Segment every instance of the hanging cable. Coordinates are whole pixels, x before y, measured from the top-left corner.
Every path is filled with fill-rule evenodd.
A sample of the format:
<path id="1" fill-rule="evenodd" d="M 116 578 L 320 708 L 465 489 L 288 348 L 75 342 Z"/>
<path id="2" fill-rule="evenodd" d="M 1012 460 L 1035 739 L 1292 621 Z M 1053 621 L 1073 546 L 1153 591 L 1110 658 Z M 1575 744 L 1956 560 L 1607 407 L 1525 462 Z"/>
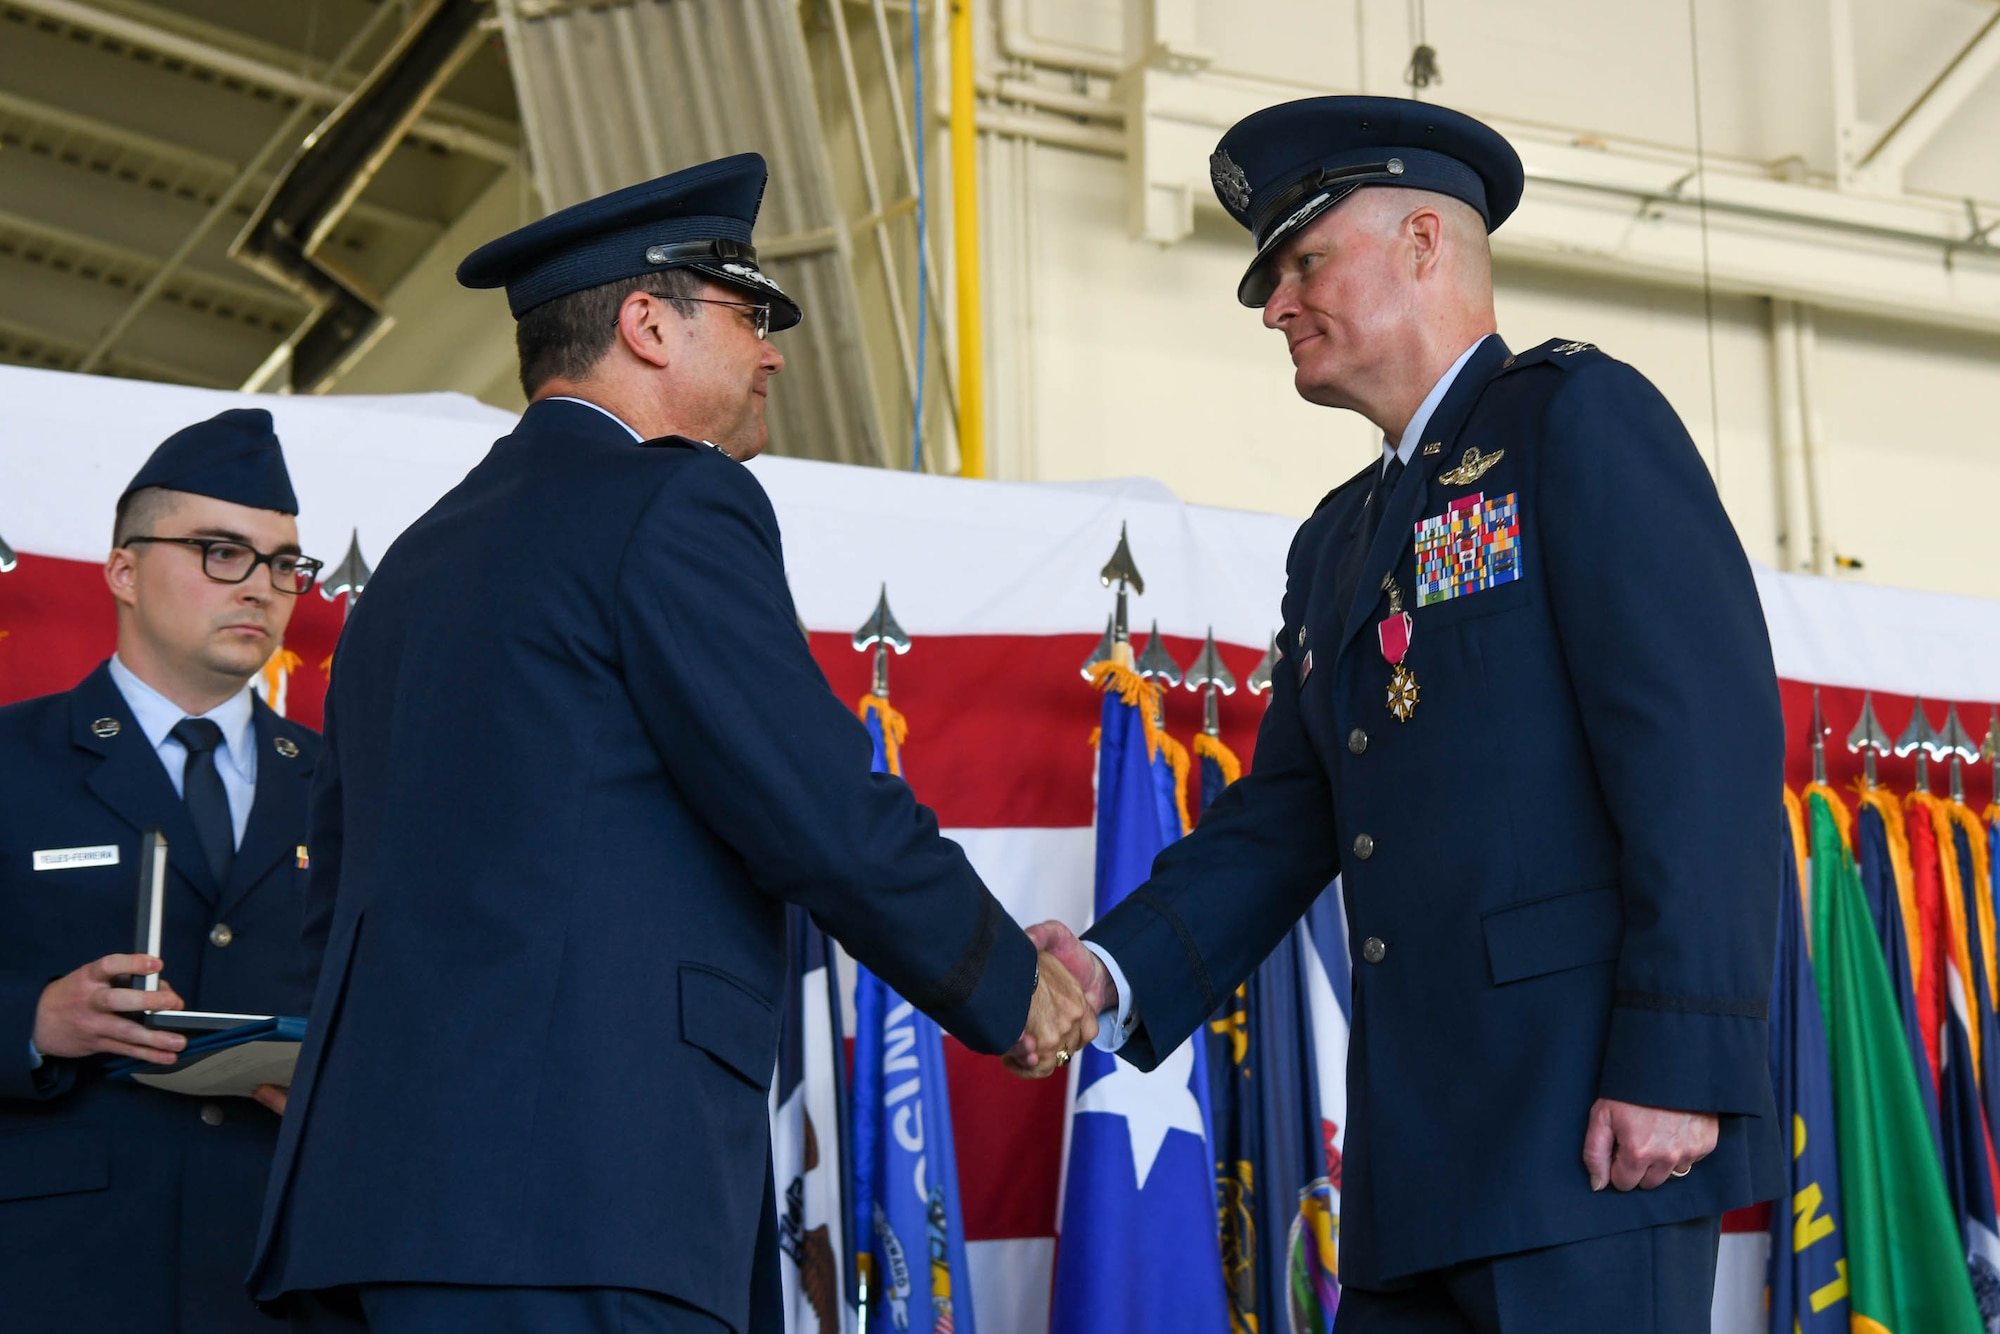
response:
<path id="1" fill-rule="evenodd" d="M 1714 453 L 1714 476 L 1719 494 L 1723 476 L 1722 443 L 1720 428 L 1716 342 L 1705 171 L 1705 154 L 1697 13 L 1697 0 L 1688 0 L 1688 10 L 1695 124 L 1697 203 L 1701 253 L 1702 290 L 1707 352 L 1712 441 Z"/>
<path id="2" fill-rule="evenodd" d="M 925 101 L 919 0 L 911 0 L 909 9 L 913 68 L 913 146 L 916 179 L 914 183 L 917 266 L 917 316 L 914 377 L 912 471 L 922 472 L 925 385 L 927 376 L 926 344 L 928 303 L 925 299 L 928 273 L 926 260 L 927 190 L 925 171 Z"/>

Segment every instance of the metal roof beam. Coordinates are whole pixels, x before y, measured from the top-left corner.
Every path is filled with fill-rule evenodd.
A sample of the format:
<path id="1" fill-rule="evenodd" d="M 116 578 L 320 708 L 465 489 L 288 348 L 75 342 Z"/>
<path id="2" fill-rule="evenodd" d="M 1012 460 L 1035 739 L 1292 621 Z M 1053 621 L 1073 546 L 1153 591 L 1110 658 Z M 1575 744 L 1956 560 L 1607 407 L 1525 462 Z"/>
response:
<path id="1" fill-rule="evenodd" d="M 215 190 L 224 189 L 242 168 L 242 164 L 193 149 L 0 89 L 0 119 L 11 115 L 199 177 Z M 442 223 L 365 199 L 357 201 L 349 210 L 350 218 L 399 231 L 432 231 Z M 256 173 L 252 185 L 259 192 L 268 186 L 272 173 L 267 170 Z"/>
<path id="2" fill-rule="evenodd" d="M 1953 117 L 1982 82 L 2000 66 L 2000 8 L 1984 24 L 1857 163 L 1857 171 L 1900 190 L 1905 170 L 1911 161 Z"/>
<path id="3" fill-rule="evenodd" d="M 120 41 L 319 106 L 335 107 L 345 100 L 349 91 L 335 84 L 89 4 L 82 0 L 5 0 L 8 5 Z M 513 145 L 455 122 L 426 113 L 409 129 L 410 136 L 452 151 L 469 153 L 503 165 L 512 165 L 519 154 Z"/>

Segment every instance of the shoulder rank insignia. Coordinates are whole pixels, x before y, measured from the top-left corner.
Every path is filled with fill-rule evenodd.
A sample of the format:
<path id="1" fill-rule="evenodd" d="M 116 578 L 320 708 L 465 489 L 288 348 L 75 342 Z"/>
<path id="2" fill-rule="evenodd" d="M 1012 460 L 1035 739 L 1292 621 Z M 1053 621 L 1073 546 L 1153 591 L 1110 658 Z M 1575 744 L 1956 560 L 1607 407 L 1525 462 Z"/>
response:
<path id="1" fill-rule="evenodd" d="M 1467 449 L 1462 457 L 1460 464 L 1440 474 L 1440 479 L 1444 484 L 1452 486 L 1472 485 L 1504 457 L 1504 450 L 1498 450 L 1483 456 L 1476 446 Z"/>
<path id="2" fill-rule="evenodd" d="M 1560 344 L 1551 349 L 1552 353 L 1566 356 L 1570 356 L 1583 351 L 1594 350 L 1594 344 L 1580 341 L 1571 341 Z"/>

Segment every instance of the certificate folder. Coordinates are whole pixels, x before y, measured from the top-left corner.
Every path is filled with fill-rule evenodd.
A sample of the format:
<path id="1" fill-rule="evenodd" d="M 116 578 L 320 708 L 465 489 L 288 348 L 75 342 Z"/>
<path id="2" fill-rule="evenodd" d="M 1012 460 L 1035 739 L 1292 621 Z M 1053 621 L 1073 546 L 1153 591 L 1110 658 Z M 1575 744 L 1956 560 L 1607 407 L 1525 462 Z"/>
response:
<path id="1" fill-rule="evenodd" d="M 167 1066 L 132 1058 L 120 1058 L 106 1066 L 107 1076 L 196 1097 L 251 1096 L 260 1084 L 289 1087 L 306 1029 L 306 1020 L 298 1017 L 227 1016 L 251 1021 L 191 1036 L 174 1064 Z M 161 1012 L 161 1019 L 175 1012 Z"/>

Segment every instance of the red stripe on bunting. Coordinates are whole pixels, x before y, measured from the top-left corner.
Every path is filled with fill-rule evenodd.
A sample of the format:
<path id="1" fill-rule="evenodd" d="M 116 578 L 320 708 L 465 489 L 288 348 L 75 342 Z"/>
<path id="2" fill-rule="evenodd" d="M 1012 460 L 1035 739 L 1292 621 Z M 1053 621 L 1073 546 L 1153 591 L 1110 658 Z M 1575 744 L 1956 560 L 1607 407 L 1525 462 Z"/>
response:
<path id="1" fill-rule="evenodd" d="M 1087 827 L 1093 818 L 1088 736 L 1098 722 L 1099 696 L 1081 679 L 1080 666 L 1098 641 L 1095 635 L 1022 636 L 980 635 L 919 638 L 909 654 L 892 659 L 892 685 L 896 705 L 910 723 L 909 777 L 946 828 Z M 0 703 L 68 690 L 114 651 L 116 631 L 112 602 L 99 565 L 23 555 L 18 568 L 0 580 Z M 320 726 L 329 659 L 342 622 L 343 610 L 314 593 L 299 598 L 286 644 L 304 659 L 288 688 L 288 714 L 308 726 Z M 845 633 L 814 633 L 811 647 L 839 698 L 851 704 L 869 689 L 872 653 L 856 653 Z M 1223 738 L 1247 763 L 1264 704 L 1241 689 L 1222 701 Z M 1178 688 L 1169 692 L 1166 715 L 1170 732 L 1186 740 L 1201 728 L 1200 695 Z M 1246 680 L 1261 651 L 1225 645 L 1219 650 L 1239 681 Z M 1165 642 L 1180 663 L 1192 662 L 1201 642 L 1169 635 Z"/>
<path id="2" fill-rule="evenodd" d="M 22 555 L 15 570 L 0 577 L 0 704 L 70 690 L 113 652 L 117 642 L 114 604 L 99 564 Z M 308 726 L 319 727 L 327 676 L 321 666 L 330 655 L 342 621 L 343 611 L 314 592 L 298 598 L 285 644 L 304 660 L 288 690 L 288 715 Z"/>

